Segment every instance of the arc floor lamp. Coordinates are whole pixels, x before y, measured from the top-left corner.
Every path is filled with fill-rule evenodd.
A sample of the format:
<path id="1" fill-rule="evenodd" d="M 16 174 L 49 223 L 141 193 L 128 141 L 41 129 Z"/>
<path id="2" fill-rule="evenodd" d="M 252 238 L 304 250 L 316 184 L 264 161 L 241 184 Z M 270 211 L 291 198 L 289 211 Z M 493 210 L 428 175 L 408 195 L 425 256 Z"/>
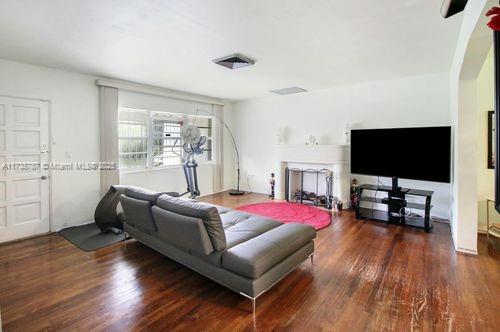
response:
<path id="1" fill-rule="evenodd" d="M 227 131 L 231 139 L 233 146 L 235 150 L 237 160 L 236 164 L 237 170 L 237 185 L 236 189 L 231 189 L 229 192 L 230 195 L 243 195 L 244 191 L 240 190 L 240 177 L 241 179 L 240 170 L 240 161 L 239 152 L 234 136 L 231 131 L 227 124 L 217 115 L 213 112 L 197 109 L 196 114 L 200 113 L 204 113 L 209 114 L 218 120 L 224 127 Z"/>

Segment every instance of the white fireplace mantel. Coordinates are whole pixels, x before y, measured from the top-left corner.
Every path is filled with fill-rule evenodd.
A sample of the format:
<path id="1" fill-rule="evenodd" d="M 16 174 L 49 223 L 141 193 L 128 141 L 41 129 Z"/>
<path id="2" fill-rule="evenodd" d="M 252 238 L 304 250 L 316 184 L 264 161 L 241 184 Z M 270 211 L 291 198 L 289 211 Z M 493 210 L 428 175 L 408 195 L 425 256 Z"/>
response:
<path id="1" fill-rule="evenodd" d="M 350 159 L 350 145 L 319 145 L 315 146 L 299 145 L 277 145 L 276 148 L 277 167 L 280 171 L 276 175 L 277 184 L 276 197 L 284 200 L 285 192 L 285 173 L 286 167 L 319 168 L 325 168 L 331 170 L 334 174 L 334 186 L 335 190 L 333 194 L 337 196 L 343 203 L 347 205 L 349 198 L 349 193 L 350 171 L 349 167 Z"/>

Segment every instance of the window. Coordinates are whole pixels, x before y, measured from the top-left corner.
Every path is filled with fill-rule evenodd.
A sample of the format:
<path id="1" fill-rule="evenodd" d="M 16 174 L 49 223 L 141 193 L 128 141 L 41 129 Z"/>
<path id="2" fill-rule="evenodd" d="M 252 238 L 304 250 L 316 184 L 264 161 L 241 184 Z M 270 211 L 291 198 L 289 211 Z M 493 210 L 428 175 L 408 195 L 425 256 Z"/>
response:
<path id="1" fill-rule="evenodd" d="M 180 137 L 181 126 L 185 123 L 191 123 L 199 127 L 201 132 L 202 136 L 207 136 L 207 140 L 203 147 L 205 149 L 202 155 L 197 155 L 196 159 L 198 163 L 209 162 L 213 160 L 213 118 L 199 115 L 188 115 L 164 112 L 156 112 L 126 109 L 121 109 L 119 116 L 119 144 L 120 166 L 120 170 L 135 170 L 161 168 L 167 166 L 174 166 L 182 164 L 185 153 L 182 147 L 183 143 Z"/>
<path id="2" fill-rule="evenodd" d="M 119 163 L 121 169 L 142 169 L 147 168 L 147 152 L 148 130 L 148 113 L 144 111 L 126 110 L 122 110 L 119 114 Z"/>
<path id="3" fill-rule="evenodd" d="M 187 122 L 195 125 L 199 127 L 202 135 L 207 137 L 207 140 L 203 147 L 204 147 L 205 151 L 202 155 L 197 156 L 197 162 L 205 162 L 212 161 L 213 139 L 213 132 L 212 125 L 213 121 L 212 117 L 191 115 L 187 115 Z"/>
<path id="4" fill-rule="evenodd" d="M 167 113 L 153 113 L 152 121 L 153 129 L 153 167 L 176 165 L 179 165 L 183 162 L 181 157 L 183 153 L 182 144 L 180 137 L 180 131 L 183 124 L 184 117 Z"/>

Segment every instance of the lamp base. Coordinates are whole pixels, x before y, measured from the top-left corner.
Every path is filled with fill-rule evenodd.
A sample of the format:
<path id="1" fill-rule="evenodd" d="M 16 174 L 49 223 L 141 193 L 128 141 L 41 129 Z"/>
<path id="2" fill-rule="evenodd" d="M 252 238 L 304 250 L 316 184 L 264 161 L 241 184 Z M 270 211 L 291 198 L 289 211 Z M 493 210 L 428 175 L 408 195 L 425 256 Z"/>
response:
<path id="1" fill-rule="evenodd" d="M 229 193 L 231 195 L 242 195 L 246 192 L 240 190 L 234 189 L 232 190 L 230 190 Z"/>

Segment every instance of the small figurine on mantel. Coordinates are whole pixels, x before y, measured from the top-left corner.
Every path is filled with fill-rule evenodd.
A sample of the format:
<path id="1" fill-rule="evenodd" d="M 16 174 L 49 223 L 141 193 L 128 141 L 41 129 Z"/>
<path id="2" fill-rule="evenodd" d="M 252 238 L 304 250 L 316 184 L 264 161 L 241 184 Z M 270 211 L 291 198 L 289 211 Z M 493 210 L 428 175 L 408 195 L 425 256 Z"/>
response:
<path id="1" fill-rule="evenodd" d="M 275 197 L 275 174 L 273 173 L 271 173 L 270 184 L 271 190 L 269 196 L 270 198 L 274 199 Z"/>

